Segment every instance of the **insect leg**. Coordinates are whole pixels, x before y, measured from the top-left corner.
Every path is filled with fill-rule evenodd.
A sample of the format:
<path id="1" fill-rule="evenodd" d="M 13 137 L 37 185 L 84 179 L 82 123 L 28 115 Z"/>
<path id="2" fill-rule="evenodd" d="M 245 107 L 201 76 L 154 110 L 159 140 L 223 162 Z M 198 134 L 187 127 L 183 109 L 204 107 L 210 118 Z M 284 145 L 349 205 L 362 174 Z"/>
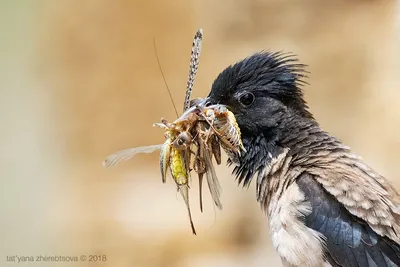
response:
<path id="1" fill-rule="evenodd" d="M 196 232 L 192 218 L 191 212 L 189 204 L 189 192 L 188 194 L 189 187 L 186 185 L 182 185 L 177 187 L 182 196 L 186 205 L 190 222 L 191 227 L 192 231 L 193 234 L 196 235 Z"/>
<path id="2" fill-rule="evenodd" d="M 205 172 L 204 153 L 202 147 L 199 147 L 197 153 L 196 162 L 197 166 L 197 170 L 199 182 L 199 195 L 200 211 L 203 212 L 203 206 L 202 189 L 203 177 Z"/>

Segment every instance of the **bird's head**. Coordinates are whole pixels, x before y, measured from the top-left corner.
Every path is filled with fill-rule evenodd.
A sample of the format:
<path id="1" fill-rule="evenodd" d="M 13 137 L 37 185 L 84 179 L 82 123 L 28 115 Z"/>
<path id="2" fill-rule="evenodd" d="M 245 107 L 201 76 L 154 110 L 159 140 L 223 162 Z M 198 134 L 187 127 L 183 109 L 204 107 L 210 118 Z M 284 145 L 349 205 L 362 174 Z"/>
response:
<path id="1" fill-rule="evenodd" d="M 235 116 L 242 133 L 243 144 L 248 152 L 242 155 L 241 166 L 242 174 L 236 171 L 241 181 L 240 174 L 245 183 L 250 182 L 251 178 L 260 166 L 254 166 L 255 162 L 265 162 L 258 159 L 278 152 L 280 139 L 286 129 L 282 125 L 290 119 L 295 117 L 303 120 L 315 122 L 312 115 L 308 110 L 301 88 L 305 74 L 304 65 L 300 64 L 292 54 L 261 52 L 253 55 L 228 67 L 215 79 L 208 97 L 208 102 L 212 104 L 224 104 Z"/>
<path id="2" fill-rule="evenodd" d="M 223 71 L 219 75 L 214 82 L 210 93 L 208 97 L 210 103 L 215 104 L 225 104 L 235 115 L 239 125 L 244 134 L 249 134 L 261 132 L 274 127 L 278 124 L 282 118 L 294 114 L 307 118 L 312 118 L 312 114 L 307 111 L 308 107 L 303 99 L 303 95 L 300 87 L 305 73 L 304 65 L 298 63 L 296 59 L 291 55 L 280 53 L 261 52 L 253 55 L 235 64 L 228 67 Z"/>

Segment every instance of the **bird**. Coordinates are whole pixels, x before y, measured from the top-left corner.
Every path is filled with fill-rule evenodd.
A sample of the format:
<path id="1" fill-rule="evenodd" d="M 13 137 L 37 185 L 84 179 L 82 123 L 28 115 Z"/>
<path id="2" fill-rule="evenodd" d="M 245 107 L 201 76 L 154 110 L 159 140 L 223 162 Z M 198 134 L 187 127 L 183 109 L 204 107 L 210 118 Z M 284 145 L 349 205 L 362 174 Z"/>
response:
<path id="1" fill-rule="evenodd" d="M 305 65 L 300 63 L 296 55 L 282 52 L 260 51 L 227 67 L 217 77 L 212 84 L 210 92 L 206 98 L 207 104 L 224 104 L 235 116 L 240 129 L 245 150 L 235 162 L 228 160 L 228 165 L 234 165 L 232 173 L 241 186 L 248 187 L 252 182 L 256 182 L 256 198 L 267 217 L 271 241 L 284 266 L 297 267 L 384 267 L 400 266 L 400 195 L 389 181 L 366 164 L 363 159 L 337 138 L 322 129 L 312 114 L 304 97 L 303 91 L 308 73 Z"/>

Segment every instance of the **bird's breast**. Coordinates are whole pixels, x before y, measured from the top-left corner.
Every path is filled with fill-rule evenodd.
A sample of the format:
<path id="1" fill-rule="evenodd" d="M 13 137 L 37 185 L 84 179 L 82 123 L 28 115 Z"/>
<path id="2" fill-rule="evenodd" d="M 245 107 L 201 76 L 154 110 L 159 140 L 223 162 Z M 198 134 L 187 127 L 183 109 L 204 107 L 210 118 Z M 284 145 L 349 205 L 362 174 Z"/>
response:
<path id="1" fill-rule="evenodd" d="M 303 267 L 330 266 L 324 259 L 323 252 L 323 236 L 317 232 L 307 227 L 303 221 L 303 217 L 311 213 L 311 204 L 305 200 L 305 196 L 300 190 L 296 183 L 292 183 L 287 189 L 280 193 L 274 193 L 270 198 L 269 204 L 266 208 L 269 219 L 270 233 L 273 245 L 276 250 L 282 259 L 284 266 L 298 267 L 303 266 Z"/>

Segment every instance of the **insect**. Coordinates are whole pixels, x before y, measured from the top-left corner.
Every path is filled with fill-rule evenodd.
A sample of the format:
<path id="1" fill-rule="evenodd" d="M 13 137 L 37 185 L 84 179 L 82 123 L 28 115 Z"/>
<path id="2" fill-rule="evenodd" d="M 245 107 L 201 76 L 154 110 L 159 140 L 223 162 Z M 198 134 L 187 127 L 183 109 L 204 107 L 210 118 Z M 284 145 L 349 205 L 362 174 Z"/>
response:
<path id="1" fill-rule="evenodd" d="M 190 65 L 183 110 L 183 114 L 171 123 L 162 118 L 160 123 L 156 123 L 153 125 L 165 129 L 165 140 L 164 144 L 132 148 L 119 151 L 107 157 L 103 163 L 103 167 L 110 167 L 117 164 L 121 161 L 127 160 L 140 153 L 150 153 L 160 150 L 160 167 L 162 182 L 165 183 L 168 170 L 170 170 L 171 175 L 177 186 L 177 188 L 184 200 L 186 205 L 193 234 L 196 234 L 191 214 L 189 202 L 189 183 L 190 173 L 193 169 L 198 174 L 200 195 L 200 210 L 203 211 L 202 198 L 202 182 L 205 173 L 210 193 L 214 203 L 219 209 L 222 209 L 222 204 L 220 200 L 220 185 L 213 165 L 212 158 L 213 156 L 217 164 L 221 163 L 221 147 L 226 151 L 229 157 L 233 158 L 242 151 L 245 151 L 241 142 L 240 131 L 234 116 L 225 106 L 219 105 L 207 106 L 207 99 L 203 99 L 199 98 L 190 100 L 195 78 L 197 74 L 202 43 L 202 31 L 200 28 L 195 35 L 191 52 Z M 168 92 L 171 95 L 167 85 Z"/>
<path id="2" fill-rule="evenodd" d="M 174 122 L 172 124 L 163 119 L 161 123 L 153 124 L 167 130 L 165 134 L 166 140 L 163 145 L 156 145 L 133 148 L 120 151 L 113 154 L 106 158 L 102 165 L 108 167 L 113 166 L 123 160 L 127 160 L 140 153 L 151 153 L 159 149 L 161 150 L 160 155 L 160 165 L 162 180 L 165 184 L 167 170 L 170 169 L 173 178 L 184 200 L 187 207 L 190 222 L 193 234 L 196 234 L 191 214 L 189 203 L 189 196 L 188 192 L 189 188 L 188 182 L 189 178 L 190 149 L 183 149 L 178 147 L 178 143 L 174 141 L 180 133 L 185 130 L 188 134 L 188 127 L 195 122 L 196 116 L 194 113 L 186 112 L 189 108 L 191 94 L 198 69 L 200 53 L 201 53 L 202 41 L 203 34 L 200 28 L 196 33 L 193 42 L 191 53 L 189 75 L 187 83 L 185 100 L 184 103 L 184 112 L 180 119 L 180 123 Z M 179 139 L 186 143 L 190 142 L 189 137 L 183 141 L 181 135 Z M 159 68 L 164 78 L 161 67 Z M 172 100 L 170 92 L 167 85 L 168 91 Z"/>
<path id="3" fill-rule="evenodd" d="M 236 119 L 233 113 L 227 109 L 227 107 L 223 105 L 212 105 L 204 110 L 205 116 L 207 120 L 212 127 L 210 127 L 215 133 L 218 137 L 219 142 L 222 147 L 229 157 L 233 162 L 237 162 L 238 155 L 239 157 L 241 153 L 246 151 L 242 143 L 240 129 L 236 121 Z"/>

